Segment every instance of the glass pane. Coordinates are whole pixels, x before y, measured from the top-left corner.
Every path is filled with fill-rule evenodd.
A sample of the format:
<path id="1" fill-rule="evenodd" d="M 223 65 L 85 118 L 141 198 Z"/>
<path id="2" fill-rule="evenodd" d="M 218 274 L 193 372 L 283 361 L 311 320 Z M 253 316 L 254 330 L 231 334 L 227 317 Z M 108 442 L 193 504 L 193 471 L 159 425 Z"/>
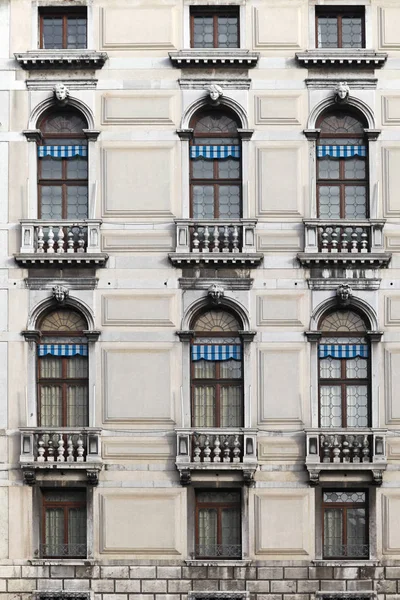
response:
<path id="1" fill-rule="evenodd" d="M 62 160 L 49 157 L 45 157 L 40 159 L 41 173 L 41 179 L 62 179 Z"/>
<path id="2" fill-rule="evenodd" d="M 362 46 L 362 17 L 350 17 L 342 16 L 342 47 L 361 48 Z"/>
<path id="3" fill-rule="evenodd" d="M 70 427 L 88 426 L 87 409 L 88 400 L 87 395 L 87 385 L 83 385 L 79 386 L 67 386 L 67 421 L 66 425 Z"/>
<path id="4" fill-rule="evenodd" d="M 198 513 L 198 545 L 199 545 L 197 554 L 200 556 L 216 556 L 217 548 L 217 509 L 206 508 L 208 509 L 200 509 Z"/>
<path id="5" fill-rule="evenodd" d="M 87 186 L 67 186 L 67 219 L 83 219 L 87 218 L 88 214 L 88 190 Z"/>
<path id="6" fill-rule="evenodd" d="M 194 16 L 193 21 L 193 47 L 202 48 L 210 48 L 214 47 L 213 32 L 213 17 Z"/>
<path id="7" fill-rule="evenodd" d="M 197 186 L 193 186 L 193 218 L 202 219 L 210 219 L 214 218 L 214 190 L 213 186 Z"/>
<path id="8" fill-rule="evenodd" d="M 71 158 L 67 160 L 67 179 L 87 179 L 88 175 L 88 162 L 86 158 L 78 157 L 74 157 L 76 158 Z"/>
<path id="9" fill-rule="evenodd" d="M 341 391 L 340 386 L 321 386 L 320 391 L 320 427 L 341 427 L 342 423 Z"/>
<path id="10" fill-rule="evenodd" d="M 367 378 L 368 373 L 367 368 L 368 363 L 366 358 L 357 357 L 353 359 L 346 359 L 346 377 L 352 379 L 357 379 L 355 378 L 363 379 Z"/>
<path id="11" fill-rule="evenodd" d="M 366 546 L 367 541 L 366 536 L 366 525 L 365 508 L 347 508 L 347 556 L 356 557 L 365 556 L 369 550 Z"/>
<path id="12" fill-rule="evenodd" d="M 366 175 L 366 163 L 365 159 L 359 158 L 349 158 L 344 161 L 345 173 L 345 179 L 357 179 L 361 180 L 365 179 Z"/>
<path id="13" fill-rule="evenodd" d="M 216 374 L 216 363 L 213 361 L 200 360 L 193 362 L 194 368 L 194 378 L 215 378 Z"/>
<path id="14" fill-rule="evenodd" d="M 82 507 L 80 508 L 72 508 L 68 510 L 68 554 L 71 556 L 86 556 L 86 509 Z"/>
<path id="15" fill-rule="evenodd" d="M 339 557 L 343 555 L 343 541 L 342 537 L 343 525 L 343 510 L 337 508 L 333 509 L 325 509 L 324 514 L 324 557 Z"/>
<path id="16" fill-rule="evenodd" d="M 320 218 L 335 219 L 340 218 L 340 190 L 338 186 L 319 186 L 319 214 Z"/>
<path id="17" fill-rule="evenodd" d="M 202 158 L 192 159 L 192 174 L 193 178 L 198 179 L 213 179 L 213 170 L 214 162 L 213 160 L 209 160 Z"/>
<path id="18" fill-rule="evenodd" d="M 220 390 L 221 422 L 221 427 L 239 427 L 243 425 L 242 420 L 242 388 L 238 386 L 221 386 Z"/>
<path id="19" fill-rule="evenodd" d="M 48 219 L 61 219 L 62 215 L 62 186 L 40 186 L 41 218 L 45 220 Z"/>
<path id="20" fill-rule="evenodd" d="M 323 48 L 338 48 L 338 36 L 337 17 L 318 17 L 318 47 Z"/>
<path id="21" fill-rule="evenodd" d="M 328 358 L 320 359 L 319 364 L 320 362 L 320 377 L 324 379 L 330 378 L 335 379 L 339 379 L 341 376 L 341 363 L 340 359 L 336 359 L 329 357 Z"/>
<path id="22" fill-rule="evenodd" d="M 239 218 L 241 213 L 240 208 L 240 186 L 218 186 L 219 202 L 219 215 L 221 219 L 228 218 Z"/>
<path id="23" fill-rule="evenodd" d="M 240 159 L 227 158 L 229 159 L 218 160 L 218 170 L 220 179 L 238 179 L 240 176 Z"/>
<path id="24" fill-rule="evenodd" d="M 345 218 L 364 219 L 366 218 L 366 186 L 346 186 L 345 191 Z"/>
<path id="25" fill-rule="evenodd" d="M 194 414 L 193 425 L 196 427 L 212 427 L 216 425 L 215 420 L 215 388 L 212 386 L 198 386 L 196 385 L 193 390 L 194 396 Z"/>
<path id="26" fill-rule="evenodd" d="M 347 417 L 347 427 L 368 427 L 368 395 L 367 386 L 363 385 L 364 386 L 346 386 L 346 393 Z"/>
<path id="27" fill-rule="evenodd" d="M 79 17 L 68 17 L 67 28 L 67 48 L 72 49 L 87 48 L 86 29 L 86 19 Z"/>
<path id="28" fill-rule="evenodd" d="M 43 48 L 50 49 L 61 49 L 63 45 L 62 17 L 52 17 L 43 17 L 43 37 L 42 44 Z"/>
<path id="29" fill-rule="evenodd" d="M 69 357 L 67 361 L 67 372 L 66 374 L 67 378 L 71 378 L 80 379 L 88 377 L 88 361 L 87 357 L 77 356 Z"/>
<path id="30" fill-rule="evenodd" d="M 49 378 L 53 379 L 62 377 L 62 359 L 59 357 L 47 356 L 40 359 L 39 363 L 40 367 L 40 378 Z"/>
<path id="31" fill-rule="evenodd" d="M 61 387 L 54 385 L 40 385 L 40 426 L 45 427 L 58 427 L 63 425 L 62 418 L 62 391 Z"/>
<path id="32" fill-rule="evenodd" d="M 240 360 L 233 360 L 220 361 L 220 375 L 221 379 L 233 379 L 240 378 L 242 374 L 242 364 Z"/>
<path id="33" fill-rule="evenodd" d="M 64 512 L 63 508 L 47 508 L 45 514 L 45 541 L 44 556 L 62 556 L 64 553 Z"/>
<path id="34" fill-rule="evenodd" d="M 238 18 L 233 16 L 229 17 L 225 16 L 220 16 L 222 17 L 218 17 L 218 47 L 223 48 L 239 48 L 238 29 Z"/>
<path id="35" fill-rule="evenodd" d="M 325 157 L 327 158 L 322 158 L 318 159 L 319 179 L 339 179 L 339 160 L 331 158 Z"/>

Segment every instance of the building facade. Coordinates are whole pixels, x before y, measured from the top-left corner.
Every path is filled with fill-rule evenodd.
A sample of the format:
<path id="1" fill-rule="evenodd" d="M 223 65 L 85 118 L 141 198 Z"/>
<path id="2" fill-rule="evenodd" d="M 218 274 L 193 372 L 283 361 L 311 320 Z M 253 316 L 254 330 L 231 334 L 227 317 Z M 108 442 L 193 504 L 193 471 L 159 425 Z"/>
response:
<path id="1" fill-rule="evenodd" d="M 400 1 L 387 0 L 0 0 L 0 600 L 91 598 L 95 600 L 229 600 L 398 599 L 400 591 L 400 408 L 396 390 L 400 380 L 400 176 Z"/>

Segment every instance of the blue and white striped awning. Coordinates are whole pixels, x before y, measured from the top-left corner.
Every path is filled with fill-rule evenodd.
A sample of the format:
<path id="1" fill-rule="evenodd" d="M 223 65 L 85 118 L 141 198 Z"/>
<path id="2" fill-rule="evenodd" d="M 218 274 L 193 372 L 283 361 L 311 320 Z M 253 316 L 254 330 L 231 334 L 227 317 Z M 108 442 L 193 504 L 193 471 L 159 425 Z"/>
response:
<path id="1" fill-rule="evenodd" d="M 44 146 L 38 146 L 38 157 L 41 158 L 47 157 L 58 158 L 72 158 L 78 156 L 87 157 L 87 146 L 81 145 L 46 145 Z"/>
<path id="2" fill-rule="evenodd" d="M 212 361 L 224 361 L 232 359 L 235 360 L 241 360 L 241 345 L 196 345 L 192 345 L 192 360 L 195 361 L 201 360 Z"/>
<path id="3" fill-rule="evenodd" d="M 88 349 L 87 345 L 77 344 L 39 344 L 38 347 L 38 356 L 41 357 L 48 355 L 68 357 L 75 356 L 75 355 L 88 356 Z"/>
<path id="4" fill-rule="evenodd" d="M 366 145 L 318 145 L 317 148 L 317 157 L 320 158 L 326 157 L 339 158 L 352 158 L 356 156 L 366 157 Z"/>
<path id="5" fill-rule="evenodd" d="M 208 146 L 196 145 L 194 146 L 190 146 L 190 158 L 197 158 L 202 157 L 208 159 L 222 159 L 230 157 L 235 158 L 240 158 L 240 145 L 210 145 Z"/>
<path id="6" fill-rule="evenodd" d="M 325 344 L 319 344 L 319 358 L 325 358 L 329 357 L 336 358 L 353 358 L 357 357 L 368 358 L 369 352 L 368 345 L 364 344 L 345 344 L 341 345 Z"/>

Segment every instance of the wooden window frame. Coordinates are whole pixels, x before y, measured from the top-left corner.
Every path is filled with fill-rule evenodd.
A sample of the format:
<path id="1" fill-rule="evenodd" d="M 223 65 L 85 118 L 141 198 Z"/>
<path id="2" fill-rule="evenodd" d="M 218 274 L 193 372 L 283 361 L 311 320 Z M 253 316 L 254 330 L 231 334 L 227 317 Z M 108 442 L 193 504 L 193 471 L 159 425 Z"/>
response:
<path id="1" fill-rule="evenodd" d="M 322 544 L 323 560 L 367 560 L 367 557 L 349 556 L 342 556 L 336 557 L 332 556 L 326 557 L 324 552 L 325 546 L 325 510 L 335 508 L 343 511 L 342 545 L 347 547 L 347 509 L 363 508 L 365 512 L 365 545 L 369 547 L 369 501 L 368 490 L 364 489 L 353 489 L 349 488 L 343 489 L 334 488 L 332 489 L 322 489 Z M 345 492 L 350 493 L 357 492 L 361 492 L 365 494 L 365 503 L 347 502 L 338 502 L 332 503 L 324 502 L 324 493 L 333 493 L 337 492 Z"/>
<path id="2" fill-rule="evenodd" d="M 241 523 L 242 522 L 241 505 L 241 497 L 239 489 L 225 489 L 220 489 L 221 492 L 233 492 L 238 493 L 238 503 L 220 502 L 203 502 L 199 501 L 197 492 L 195 495 L 195 546 L 199 546 L 199 516 L 200 510 L 208 509 L 217 510 L 217 545 L 223 545 L 222 534 L 222 511 L 228 509 L 237 509 Z M 216 489 L 202 489 L 201 492 L 207 492 L 215 493 Z M 201 556 L 200 559 L 215 559 L 215 556 Z M 242 547 L 242 541 L 241 528 L 239 528 L 240 536 L 240 541 L 239 543 Z M 218 556 L 218 559 L 224 559 L 224 556 Z"/>
<path id="3" fill-rule="evenodd" d="M 315 18 L 315 32 L 316 48 L 329 51 L 329 50 L 334 48 L 319 46 L 318 23 L 319 17 L 332 17 L 337 19 L 338 48 L 346 50 L 352 50 L 353 48 L 347 46 L 343 47 L 342 42 L 342 18 L 351 16 L 361 18 L 362 24 L 362 40 L 360 49 L 364 49 L 366 46 L 365 23 L 365 6 L 347 6 L 322 6 L 320 7 L 316 7 Z"/>
<path id="4" fill-rule="evenodd" d="M 229 17 L 233 16 L 237 17 L 238 29 L 237 33 L 238 37 L 238 48 L 240 48 L 240 14 L 239 7 L 235 6 L 205 6 L 193 7 L 190 8 L 190 47 L 201 51 L 202 47 L 194 46 L 194 18 L 199 16 L 204 17 L 213 17 L 213 48 L 202 48 L 205 50 L 219 49 L 218 42 L 218 17 Z M 221 47 L 222 50 L 228 50 L 234 48 L 227 48 Z"/>
<path id="5" fill-rule="evenodd" d="M 63 40 L 62 45 L 62 50 L 68 50 L 67 44 L 68 42 L 67 38 L 68 32 L 68 18 L 73 17 L 84 18 L 86 21 L 86 47 L 80 49 L 82 50 L 87 49 L 88 42 L 87 38 L 88 32 L 88 27 L 87 8 L 85 7 L 78 8 L 78 7 L 51 7 L 39 11 L 39 48 L 42 49 L 51 50 L 51 48 L 45 48 L 44 43 L 43 20 L 50 17 L 58 18 L 62 18 L 63 22 L 62 27 L 62 36 Z"/>
<path id="6" fill-rule="evenodd" d="M 62 508 L 64 512 L 64 538 L 63 544 L 68 544 L 68 534 L 69 514 L 69 510 L 75 508 L 85 508 L 86 518 L 87 520 L 87 506 L 88 504 L 87 499 L 83 500 L 69 501 L 68 500 L 56 501 L 46 500 L 45 494 L 42 494 L 41 501 L 42 499 L 42 531 L 41 536 L 42 544 L 46 545 L 50 543 L 46 541 L 46 510 L 52 508 Z M 80 555 L 74 556 L 69 554 L 61 556 L 51 556 L 46 554 L 46 558 L 84 558 Z M 76 490 L 71 490 L 71 497 L 74 491 L 78 492 L 83 490 L 78 489 Z M 87 545 L 87 538 L 86 543 Z"/>

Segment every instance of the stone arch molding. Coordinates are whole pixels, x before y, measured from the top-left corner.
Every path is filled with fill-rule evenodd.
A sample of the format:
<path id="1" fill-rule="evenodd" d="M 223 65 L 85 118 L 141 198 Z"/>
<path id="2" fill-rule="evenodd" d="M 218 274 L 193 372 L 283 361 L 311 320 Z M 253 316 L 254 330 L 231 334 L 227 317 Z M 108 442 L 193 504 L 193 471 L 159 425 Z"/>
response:
<path id="1" fill-rule="evenodd" d="M 350 107 L 354 108 L 360 112 L 365 118 L 368 124 L 368 129 L 375 129 L 375 117 L 371 108 L 363 101 L 353 96 L 349 96 L 347 101 L 342 108 Z M 312 110 L 308 118 L 307 129 L 316 129 L 316 123 L 320 115 L 326 110 L 330 108 L 335 108 L 337 107 L 332 96 L 330 96 L 317 104 Z"/>
<path id="2" fill-rule="evenodd" d="M 56 309 L 58 305 L 52 296 L 51 296 L 38 303 L 30 312 L 28 319 L 27 330 L 30 331 L 34 331 L 38 329 L 37 324 L 44 313 L 50 309 Z M 95 331 L 95 324 L 93 312 L 87 304 L 80 300 L 69 295 L 66 299 L 64 306 L 68 308 L 74 309 L 81 313 L 86 319 L 88 326 L 88 331 Z"/>
<path id="3" fill-rule="evenodd" d="M 249 125 L 247 113 L 241 104 L 229 97 L 222 95 L 220 99 L 219 107 L 226 107 L 236 113 L 240 120 L 242 129 L 248 129 Z M 196 112 L 205 107 L 210 107 L 209 96 L 203 96 L 188 106 L 183 115 L 181 122 L 181 129 L 188 129 L 191 119 Z"/>
<path id="4" fill-rule="evenodd" d="M 28 130 L 32 130 L 37 129 L 37 124 L 44 112 L 50 108 L 56 108 L 57 106 L 52 93 L 52 95 L 38 104 L 31 112 L 28 124 Z M 89 130 L 95 130 L 95 122 L 93 112 L 84 102 L 73 96 L 68 96 L 68 106 L 75 108 L 81 112 L 87 121 Z"/>
<path id="5" fill-rule="evenodd" d="M 182 331 L 190 331 L 191 329 L 194 318 L 198 315 L 199 311 L 213 308 L 213 306 L 210 302 L 207 295 L 197 300 L 190 305 L 186 311 L 182 321 Z M 219 306 L 222 309 L 226 308 L 234 312 L 241 322 L 242 323 L 243 331 L 250 331 L 250 322 L 248 313 L 244 306 L 237 301 L 224 295 Z"/>
<path id="6" fill-rule="evenodd" d="M 362 314 L 369 324 L 371 331 L 379 331 L 377 315 L 375 311 L 367 302 L 362 299 L 352 295 L 350 301 L 348 309 L 354 308 L 359 310 Z M 338 307 L 336 295 L 319 304 L 313 311 L 310 322 L 310 331 L 318 331 L 318 324 L 322 317 Z"/>

